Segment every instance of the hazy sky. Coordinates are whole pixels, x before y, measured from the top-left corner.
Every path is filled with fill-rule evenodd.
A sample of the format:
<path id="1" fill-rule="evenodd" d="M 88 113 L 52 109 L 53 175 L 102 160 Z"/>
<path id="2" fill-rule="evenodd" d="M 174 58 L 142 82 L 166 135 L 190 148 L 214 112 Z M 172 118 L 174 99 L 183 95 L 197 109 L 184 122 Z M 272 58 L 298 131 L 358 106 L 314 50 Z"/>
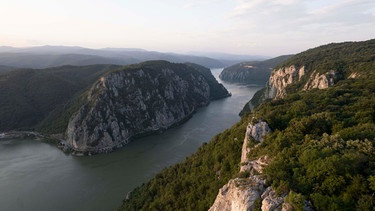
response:
<path id="1" fill-rule="evenodd" d="M 276 56 L 282 54 L 295 53 L 330 42 L 359 41 L 375 38 L 375 0 L 189 0 L 48 0 L 0 0 L 0 45 L 22 47 L 44 45 L 59 45 L 80 46 L 92 48 L 114 47 L 123 48 L 142 48 L 148 50 L 183 53 L 191 51 L 222 52 L 241 54 L 258 54 Z"/>

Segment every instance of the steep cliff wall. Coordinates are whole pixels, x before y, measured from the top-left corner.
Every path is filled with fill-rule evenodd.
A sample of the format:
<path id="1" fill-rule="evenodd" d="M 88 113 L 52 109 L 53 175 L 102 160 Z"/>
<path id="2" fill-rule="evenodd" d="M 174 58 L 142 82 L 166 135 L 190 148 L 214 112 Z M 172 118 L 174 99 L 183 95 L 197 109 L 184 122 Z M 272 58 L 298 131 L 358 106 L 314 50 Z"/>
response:
<path id="1" fill-rule="evenodd" d="M 87 100 L 71 118 L 66 133 L 67 146 L 77 154 L 98 153 L 110 151 L 126 144 L 133 138 L 161 131 L 181 123 L 190 117 L 200 107 L 208 105 L 210 100 L 222 97 L 228 96 L 228 92 L 223 86 L 212 80 L 213 76 L 209 72 L 209 70 L 199 66 L 180 64 L 174 64 L 163 61 L 153 61 L 127 67 L 102 76 L 92 87 L 87 94 Z"/>
<path id="2" fill-rule="evenodd" d="M 271 72 L 274 67 L 284 61 L 292 55 L 284 55 L 286 56 L 281 56 L 267 60 L 263 61 L 244 62 L 233 65 L 224 69 L 219 76 L 221 80 L 229 82 L 244 83 L 260 84 L 264 84 L 268 79 Z"/>
<path id="3" fill-rule="evenodd" d="M 256 121 L 253 120 L 253 123 L 249 123 L 246 130 L 246 134 L 242 148 L 241 164 L 240 171 L 242 173 L 242 177 L 232 179 L 220 189 L 214 203 L 210 208 L 209 211 L 245 211 L 260 210 L 265 211 L 284 210 L 282 211 L 294 210 L 293 206 L 287 202 L 286 197 L 288 197 L 287 193 L 279 195 L 276 192 L 271 186 L 267 187 L 266 185 L 266 181 L 262 175 L 263 168 L 269 164 L 271 160 L 267 155 L 263 156 L 256 160 L 248 160 L 248 154 L 251 149 L 257 147 L 257 145 L 251 148 L 249 146 L 250 138 L 260 143 L 264 140 L 265 136 L 271 132 L 271 130 L 266 122 L 262 120 Z M 314 210 L 310 202 L 308 201 L 304 201 L 303 210 L 310 211 Z"/>
<path id="4" fill-rule="evenodd" d="M 288 93 L 294 93 L 300 91 L 307 91 L 313 89 L 325 89 L 334 85 L 341 80 L 362 77 L 371 72 L 372 62 L 374 59 L 373 50 L 375 43 L 375 39 L 362 42 L 356 42 L 334 43 L 307 50 L 289 58 L 273 69 L 267 82 L 264 89 L 258 91 L 250 101 L 244 107 L 240 114 L 241 115 L 252 110 L 266 100 L 283 98 Z"/>
<path id="5" fill-rule="evenodd" d="M 220 211 L 249 210 L 256 210 L 256 206 L 260 206 L 261 201 L 261 197 L 265 190 L 265 181 L 259 174 L 263 168 L 269 161 L 267 157 L 263 157 L 253 161 L 249 161 L 248 157 L 249 149 L 249 142 L 251 138 L 259 142 L 263 141 L 265 135 L 271 131 L 266 122 L 262 121 L 259 121 L 253 124 L 250 123 L 247 127 L 243 145 L 242 148 L 241 165 L 240 172 L 248 172 L 251 174 L 242 178 L 236 178 L 231 180 L 220 189 L 213 205 L 211 206 L 210 211 Z"/>
<path id="6" fill-rule="evenodd" d="M 344 79 L 344 72 L 340 70 L 333 70 L 335 69 L 320 71 L 314 70 L 310 71 L 304 66 L 291 65 L 277 68 L 272 71 L 268 81 L 267 82 L 265 87 L 257 92 L 253 97 L 244 107 L 240 114 L 241 115 L 252 110 L 256 107 L 261 103 L 267 100 L 274 99 L 278 99 L 282 98 L 286 96 L 288 92 L 306 91 L 317 88 L 318 89 L 325 89 L 332 86 L 340 80 Z M 355 78 L 355 73 L 354 76 L 350 76 Z"/>

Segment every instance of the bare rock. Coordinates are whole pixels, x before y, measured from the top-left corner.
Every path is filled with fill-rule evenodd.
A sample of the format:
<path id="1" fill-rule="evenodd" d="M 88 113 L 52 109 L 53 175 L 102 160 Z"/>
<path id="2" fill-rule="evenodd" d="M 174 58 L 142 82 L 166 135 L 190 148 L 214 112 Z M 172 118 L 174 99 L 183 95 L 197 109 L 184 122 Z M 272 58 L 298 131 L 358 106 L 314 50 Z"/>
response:
<path id="1" fill-rule="evenodd" d="M 219 190 L 219 193 L 214 203 L 208 211 L 251 211 L 256 209 L 255 204 L 257 200 L 260 200 L 261 193 L 264 191 L 265 180 L 260 178 L 259 176 L 252 176 L 246 179 L 240 178 L 232 179 L 225 185 Z"/>
<path id="2" fill-rule="evenodd" d="M 263 199 L 262 202 L 262 211 L 277 211 L 282 210 L 282 205 L 284 201 L 284 197 L 277 196 L 276 192 L 271 188 L 273 187 L 268 187 L 264 192 L 261 197 Z"/>

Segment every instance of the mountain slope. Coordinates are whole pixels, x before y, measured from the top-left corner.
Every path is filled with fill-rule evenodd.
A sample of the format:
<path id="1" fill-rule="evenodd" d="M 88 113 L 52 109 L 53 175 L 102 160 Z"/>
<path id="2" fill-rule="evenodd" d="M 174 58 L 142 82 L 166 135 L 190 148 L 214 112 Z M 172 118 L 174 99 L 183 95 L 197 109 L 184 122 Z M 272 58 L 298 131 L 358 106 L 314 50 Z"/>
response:
<path id="1" fill-rule="evenodd" d="M 97 81 L 93 85 L 85 97 L 85 101 L 78 111 L 71 118 L 66 132 L 67 146 L 77 154 L 98 153 L 109 151 L 127 144 L 133 138 L 165 130 L 186 120 L 200 107 L 208 105 L 211 100 L 229 96 L 227 90 L 215 80 L 209 69 L 193 64 L 176 64 L 163 61 L 151 61 L 134 65 L 130 65 L 104 75 Z"/>
<path id="2" fill-rule="evenodd" d="M 270 201 L 273 207 L 292 207 L 291 209 L 302 210 L 306 204 L 311 204 L 317 210 L 372 210 L 375 204 L 375 156 L 374 152 L 375 140 L 375 60 L 371 59 L 375 51 L 374 40 L 363 42 L 330 44 L 328 52 L 326 46 L 319 47 L 306 52 L 314 52 L 323 60 L 311 60 L 306 57 L 306 63 L 301 61 L 307 69 L 304 80 L 295 80 L 286 87 L 287 91 L 283 97 L 265 102 L 252 110 L 252 113 L 244 113 L 240 122 L 217 136 L 207 144 L 203 145 L 198 151 L 183 162 L 164 170 L 150 181 L 135 189 L 123 202 L 121 209 L 126 210 L 207 210 L 215 200 L 211 187 L 222 187 L 226 182 L 221 180 L 225 174 L 225 179 L 239 177 L 236 184 L 224 186 L 236 188 L 240 190 L 251 187 L 256 183 L 253 179 L 256 173 L 266 179 L 267 193 L 262 190 L 260 194 L 248 194 L 256 198 L 242 200 L 245 203 L 252 200 L 251 208 L 257 209 L 271 207 Z M 241 153 L 240 146 L 243 142 L 247 124 L 256 122 L 260 119 L 267 123 L 273 132 L 265 136 L 263 142 L 250 138 L 247 145 L 248 159 L 254 161 L 267 156 L 268 161 L 262 173 L 256 171 L 237 173 L 243 165 L 240 161 Z M 343 77 L 324 88 L 320 87 L 302 90 L 308 80 L 315 80 L 317 74 L 310 74 L 314 71 L 320 75 L 329 73 L 331 69 L 340 71 Z M 319 64 L 336 51 L 345 51 L 353 56 L 348 57 L 344 54 L 337 58 L 345 62 L 345 69 L 339 65 L 321 69 L 316 66 L 308 66 L 309 61 Z M 286 63 L 274 69 L 273 73 L 290 67 L 291 63 Z M 275 79 L 288 81 L 286 75 L 274 74 Z M 302 58 L 310 54 L 302 53 L 289 59 Z M 273 194 L 280 197 L 273 201 L 268 197 Z M 223 189 L 220 195 L 232 190 Z M 367 49 L 358 54 L 358 49 Z M 224 155 L 220 154 L 224 150 Z"/>
<path id="3" fill-rule="evenodd" d="M 224 69 L 219 76 L 221 80 L 234 83 L 241 83 L 260 84 L 264 84 L 267 80 L 273 68 L 290 57 L 292 55 L 284 55 L 286 56 L 281 56 L 263 61 L 242 62 L 225 68 Z"/>
<path id="4" fill-rule="evenodd" d="M 262 102 L 269 99 L 281 98 L 288 94 L 303 90 L 307 91 L 315 88 L 324 89 L 329 87 L 344 79 L 354 78 L 368 74 L 373 71 L 375 56 L 374 52 L 375 44 L 375 39 L 361 42 L 354 42 L 336 43 L 325 45 L 302 52 L 294 56 L 277 66 L 273 71 L 264 89 L 257 92 L 254 97 L 244 108 L 241 113 L 247 112 L 257 106 Z"/>
<path id="5" fill-rule="evenodd" d="M 186 55 L 182 54 L 156 52 L 139 49 L 91 49 L 79 47 L 59 46 L 39 46 L 41 47 L 23 48 L 16 48 L 4 47 L 0 48 L 0 65 L 27 68 L 46 68 L 65 65 L 83 65 L 106 64 L 124 65 L 137 63 L 150 60 L 166 60 L 171 62 L 180 63 L 189 62 L 199 64 L 206 67 L 222 67 L 225 65 L 219 60 L 203 56 Z"/>
<path id="6" fill-rule="evenodd" d="M 103 73 L 119 66 L 111 65 L 95 65 L 91 66 L 78 67 L 72 66 L 66 66 L 47 69 L 19 69 L 0 75 L 0 120 L 0 131 L 15 130 L 32 130 L 52 112 L 61 110 L 68 102 L 81 93 Z"/>

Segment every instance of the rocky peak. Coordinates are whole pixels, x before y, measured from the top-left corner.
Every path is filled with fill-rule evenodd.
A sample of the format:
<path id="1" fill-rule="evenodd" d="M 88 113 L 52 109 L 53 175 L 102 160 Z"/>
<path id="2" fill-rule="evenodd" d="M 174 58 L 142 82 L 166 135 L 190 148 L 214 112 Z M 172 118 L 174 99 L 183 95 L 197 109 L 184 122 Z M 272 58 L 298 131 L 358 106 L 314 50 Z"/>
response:
<path id="1" fill-rule="evenodd" d="M 337 80 L 338 76 L 339 76 L 338 72 L 334 70 L 331 70 L 325 73 L 321 74 L 320 75 L 317 71 L 313 71 L 313 72 L 304 86 L 303 90 L 310 90 L 316 88 L 321 89 L 325 89 L 329 87 L 334 85 Z"/>
<path id="2" fill-rule="evenodd" d="M 231 180 L 220 189 L 214 203 L 209 210 L 212 211 L 249 211 L 261 209 L 263 211 L 283 211 L 294 210 L 293 206 L 284 200 L 288 196 L 287 192 L 280 197 L 272 187 L 266 187 L 266 181 L 261 175 L 264 167 L 272 160 L 266 155 L 254 160 L 248 160 L 248 154 L 251 149 L 248 144 L 249 140 L 252 138 L 260 142 L 264 140 L 264 136 L 271 132 L 271 130 L 266 122 L 262 120 L 257 121 L 253 119 L 253 123 L 249 123 L 247 127 L 243 145 L 242 147 L 241 166 L 240 172 L 248 172 L 249 176 L 245 178 L 236 178 Z M 313 210 L 311 203 L 306 200 L 303 210 L 309 211 Z"/>
<path id="3" fill-rule="evenodd" d="M 266 122 L 262 120 L 254 120 L 252 121 L 256 123 L 249 123 L 246 129 L 244 141 L 242 148 L 241 161 L 241 166 L 240 171 L 242 172 L 247 171 L 251 171 L 255 170 L 257 172 L 262 172 L 263 167 L 266 165 L 268 158 L 267 156 L 257 159 L 259 160 L 249 161 L 248 158 L 248 154 L 250 150 L 249 146 L 250 138 L 254 139 L 259 142 L 262 142 L 267 134 L 271 132 L 271 130 Z"/>
<path id="4" fill-rule="evenodd" d="M 180 123 L 187 119 L 200 107 L 208 105 L 211 99 L 228 96 L 227 90 L 208 75 L 207 70 L 197 69 L 202 67 L 180 64 L 174 64 L 162 61 L 154 61 L 124 68 L 104 75 L 95 83 L 89 91 L 86 101 L 76 113 L 71 118 L 66 133 L 66 141 L 71 150 L 77 154 L 99 153 L 111 151 L 126 144 L 133 138 L 162 131 Z"/>
<path id="5" fill-rule="evenodd" d="M 269 79 L 269 80 L 266 85 L 267 91 L 266 89 L 265 98 L 268 99 L 281 98 L 286 95 L 286 88 L 287 86 L 300 80 L 305 74 L 305 67 L 303 66 L 299 68 L 294 65 L 292 65 L 288 67 L 285 67 L 273 70 Z"/>

